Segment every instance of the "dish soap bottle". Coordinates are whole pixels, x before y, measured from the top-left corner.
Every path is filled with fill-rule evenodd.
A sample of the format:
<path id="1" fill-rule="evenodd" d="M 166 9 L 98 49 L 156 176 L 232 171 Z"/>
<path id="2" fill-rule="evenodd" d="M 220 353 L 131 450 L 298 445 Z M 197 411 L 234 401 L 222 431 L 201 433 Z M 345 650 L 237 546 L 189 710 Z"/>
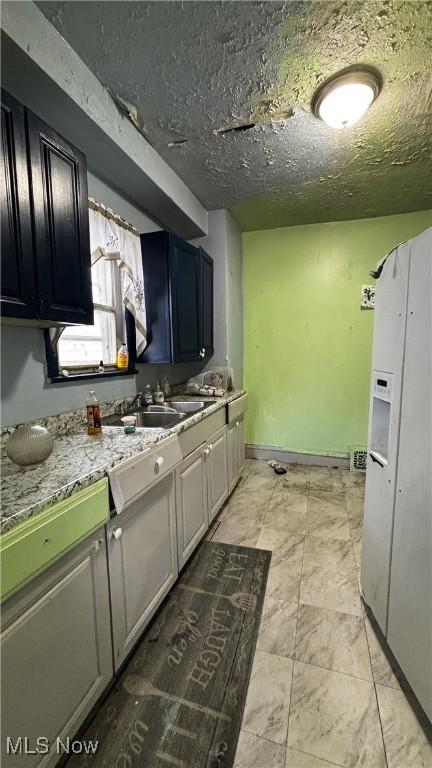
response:
<path id="1" fill-rule="evenodd" d="M 150 405 L 153 404 L 153 396 L 150 385 L 148 383 L 145 387 L 144 392 L 144 401 L 146 405 Z"/>
<path id="2" fill-rule="evenodd" d="M 87 431 L 89 435 L 97 435 L 102 433 L 101 419 L 100 414 L 100 407 L 94 390 L 91 390 L 86 404 L 87 416 Z"/>
<path id="3" fill-rule="evenodd" d="M 127 347 L 125 342 L 123 342 L 120 347 L 118 351 L 117 358 L 117 369 L 128 370 L 128 354 Z"/>
<path id="4" fill-rule="evenodd" d="M 164 394 L 160 386 L 160 382 L 158 380 L 156 384 L 156 388 L 154 391 L 153 395 L 154 403 L 157 404 L 163 404 L 164 402 Z"/>

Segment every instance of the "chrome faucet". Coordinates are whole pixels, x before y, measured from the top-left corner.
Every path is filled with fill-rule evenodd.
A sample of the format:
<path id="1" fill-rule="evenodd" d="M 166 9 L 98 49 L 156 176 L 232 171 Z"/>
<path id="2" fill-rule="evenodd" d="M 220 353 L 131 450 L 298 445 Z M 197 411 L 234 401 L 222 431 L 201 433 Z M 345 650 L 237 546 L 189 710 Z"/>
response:
<path id="1" fill-rule="evenodd" d="M 143 406 L 143 398 L 144 396 L 142 392 L 138 392 L 133 399 L 131 406 L 132 408 L 138 406 L 136 407 L 142 408 Z"/>

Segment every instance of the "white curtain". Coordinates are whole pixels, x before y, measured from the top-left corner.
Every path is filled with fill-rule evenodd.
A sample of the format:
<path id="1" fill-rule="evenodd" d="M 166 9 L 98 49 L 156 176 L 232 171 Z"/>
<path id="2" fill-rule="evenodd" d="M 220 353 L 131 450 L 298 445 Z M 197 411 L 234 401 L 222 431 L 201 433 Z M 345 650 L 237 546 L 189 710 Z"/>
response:
<path id="1" fill-rule="evenodd" d="M 101 258 L 116 261 L 120 270 L 122 299 L 125 306 L 134 317 L 136 330 L 136 351 L 137 357 L 143 352 L 147 344 L 147 337 L 146 314 L 141 246 L 139 236 L 119 225 L 113 220 L 90 208 L 89 208 L 91 260 L 92 265 Z"/>

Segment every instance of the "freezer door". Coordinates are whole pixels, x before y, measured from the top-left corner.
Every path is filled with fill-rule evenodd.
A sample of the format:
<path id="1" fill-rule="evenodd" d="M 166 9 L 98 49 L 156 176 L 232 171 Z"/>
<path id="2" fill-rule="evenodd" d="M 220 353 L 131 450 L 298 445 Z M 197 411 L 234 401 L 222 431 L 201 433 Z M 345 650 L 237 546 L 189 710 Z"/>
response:
<path id="1" fill-rule="evenodd" d="M 392 650 L 423 708 L 432 720 L 432 458 L 431 444 L 432 422 L 432 228 L 411 242 L 411 252 L 405 354 L 399 447 L 399 454 L 391 568 L 387 640 Z"/>
<path id="2" fill-rule="evenodd" d="M 401 244 L 388 258 L 377 284 L 373 347 L 372 374 L 369 425 L 369 438 L 366 483 L 361 584 L 364 597 L 374 614 L 382 630 L 386 634 L 392 531 L 398 454 L 397 454 L 406 316 L 409 264 L 409 244 Z M 385 461 L 380 461 L 382 450 L 377 451 L 377 435 L 385 421 L 384 416 L 388 419 L 388 438 Z M 391 402 L 380 401 L 386 411 L 378 407 L 376 395 L 382 395 L 377 384 L 380 380 L 391 381 Z M 378 425 L 375 420 L 381 420 Z"/>

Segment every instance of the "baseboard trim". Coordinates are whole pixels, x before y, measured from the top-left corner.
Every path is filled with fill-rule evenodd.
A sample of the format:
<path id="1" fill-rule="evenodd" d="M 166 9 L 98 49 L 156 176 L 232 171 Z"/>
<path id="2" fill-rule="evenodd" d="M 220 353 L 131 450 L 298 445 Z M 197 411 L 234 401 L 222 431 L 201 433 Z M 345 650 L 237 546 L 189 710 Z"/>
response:
<path id="1" fill-rule="evenodd" d="M 252 444 L 245 444 L 246 458 L 265 460 L 275 460 L 284 463 L 296 463 L 300 464 L 332 467 L 340 469 L 350 469 L 350 463 L 349 456 L 335 456 L 295 452 L 283 449 L 276 446 L 268 446 Z"/>

